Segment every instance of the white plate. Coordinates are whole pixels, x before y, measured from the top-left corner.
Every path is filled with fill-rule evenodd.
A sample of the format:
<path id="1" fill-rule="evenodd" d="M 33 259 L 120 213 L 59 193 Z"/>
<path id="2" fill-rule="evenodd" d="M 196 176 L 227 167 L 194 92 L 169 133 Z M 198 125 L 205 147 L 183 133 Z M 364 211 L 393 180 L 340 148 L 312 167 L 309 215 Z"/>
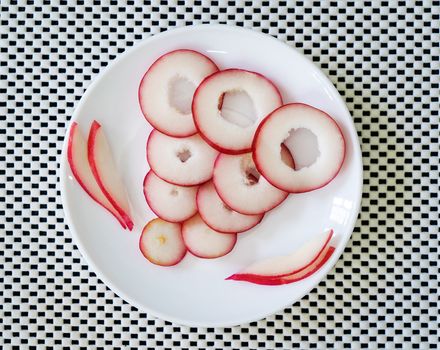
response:
<path id="1" fill-rule="evenodd" d="M 362 183 L 362 167 L 360 147 L 351 116 L 338 92 L 324 74 L 307 59 L 287 45 L 267 35 L 236 27 L 216 25 L 201 25 L 171 30 L 147 39 L 117 59 L 92 83 L 78 105 L 71 121 L 78 122 L 83 132 L 87 133 L 93 118 L 102 124 L 111 144 L 117 164 L 122 173 L 131 201 L 135 224 L 134 232 L 124 231 L 113 217 L 91 200 L 72 177 L 66 158 L 66 142 L 63 151 L 61 170 L 61 192 L 66 218 L 73 236 L 82 254 L 96 273 L 114 292 L 133 305 L 155 316 L 181 324 L 196 326 L 232 326 L 261 319 L 298 301 L 322 280 L 337 261 L 351 235 L 360 206 Z M 201 52 L 212 58 L 220 68 L 236 67 L 260 72 L 276 83 L 281 91 L 285 102 L 305 102 L 328 112 L 341 126 L 347 142 L 347 153 L 343 167 L 337 178 L 324 188 L 310 193 L 292 195 L 280 206 L 268 214 L 260 225 L 248 233 L 241 235 L 234 250 L 226 257 L 212 260 L 199 259 L 188 254 L 181 263 L 172 268 L 164 268 L 153 265 L 144 259 L 138 248 L 138 239 L 144 224 L 154 216 L 143 198 L 142 183 L 148 168 L 145 152 L 146 140 L 151 128 L 142 115 L 138 103 L 138 85 L 144 73 L 153 61 L 161 55 L 176 48 L 190 48 Z M 285 286 L 260 286 L 242 282 L 227 281 L 223 279 L 253 262 L 274 255 L 287 254 L 327 228 L 335 228 L 337 248 L 329 262 L 317 273 L 302 281 Z"/>

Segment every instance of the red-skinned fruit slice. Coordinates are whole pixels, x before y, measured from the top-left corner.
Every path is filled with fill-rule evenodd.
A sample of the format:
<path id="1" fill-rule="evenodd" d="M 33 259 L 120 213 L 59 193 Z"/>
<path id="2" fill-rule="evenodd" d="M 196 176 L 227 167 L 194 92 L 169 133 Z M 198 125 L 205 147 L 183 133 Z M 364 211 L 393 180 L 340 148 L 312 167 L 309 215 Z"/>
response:
<path id="1" fill-rule="evenodd" d="M 249 276 L 236 274 L 231 276 L 226 279 L 228 280 L 243 281 L 261 285 L 282 285 L 297 282 L 306 278 L 312 275 L 318 271 L 330 258 L 334 252 L 335 248 L 330 246 L 323 250 L 319 257 L 314 262 L 306 268 L 296 273 L 289 275 L 281 277 L 273 277 L 253 275 Z"/>
<path id="2" fill-rule="evenodd" d="M 87 143 L 85 138 L 81 132 L 77 123 L 73 122 L 70 129 L 68 142 L 67 157 L 73 175 L 85 192 L 95 201 L 111 213 L 119 222 L 124 229 L 126 228 L 125 222 L 101 190 L 93 174 L 88 161 L 87 150 Z"/>
<path id="3" fill-rule="evenodd" d="M 153 130 L 148 138 L 147 147 L 147 159 L 153 172 L 162 179 L 170 183 L 182 186 L 192 186 L 201 184 L 211 179 L 215 160 L 218 154 L 218 152 L 203 141 L 198 135 L 182 138 L 171 137 L 161 133 L 157 130 Z"/>
<path id="4" fill-rule="evenodd" d="M 207 226 L 198 214 L 197 214 L 182 224 L 182 233 L 183 239 L 188 250 L 194 255 L 201 258 L 211 259 L 221 257 L 227 254 L 232 250 L 236 243 L 237 238 L 237 234 L 227 234 L 216 231 Z"/>
<path id="5" fill-rule="evenodd" d="M 130 216 L 130 210 L 128 201 L 124 186 L 113 160 L 112 153 L 101 126 L 97 121 L 93 121 L 88 138 L 88 159 L 93 174 L 100 188 L 108 200 L 123 219 L 130 231 L 133 229 L 133 222 Z"/>
<path id="6" fill-rule="evenodd" d="M 281 107 L 267 116 L 257 129 L 253 143 L 253 158 L 259 172 L 273 185 L 282 190 L 293 193 L 298 193 L 310 191 L 323 187 L 335 178 L 342 166 L 345 156 L 345 140 L 337 123 L 326 113 L 308 105 L 297 103 L 293 103 Z M 295 170 L 285 165 L 280 156 L 280 146 L 285 140 L 290 131 L 302 128 L 310 130 L 317 138 L 319 154 L 316 160 L 310 166 Z"/>
<path id="7" fill-rule="evenodd" d="M 229 69 L 214 73 L 205 79 L 198 87 L 194 95 L 192 106 L 192 112 L 197 129 L 203 138 L 213 147 L 223 153 L 232 154 L 246 153 L 250 151 L 255 131 L 258 125 L 263 118 L 272 111 L 282 105 L 282 99 L 280 93 L 273 83 L 263 76 L 257 73 L 239 69 Z M 239 93 L 246 93 L 251 102 L 251 119 L 254 121 L 250 125 L 242 124 L 228 120 L 222 113 L 227 94 Z"/>
<path id="8" fill-rule="evenodd" d="M 333 236 L 333 229 L 326 232 L 311 240 L 289 255 L 278 256 L 262 260 L 254 263 L 244 269 L 234 276 L 240 276 L 240 278 L 257 278 L 266 277 L 273 278 L 284 277 L 298 273 L 315 263 L 322 254 L 323 251 L 329 247 L 331 239 Z"/>
<path id="9" fill-rule="evenodd" d="M 186 220 L 193 216 L 197 211 L 196 198 L 198 187 L 185 187 L 171 184 L 161 179 L 150 170 L 144 180 L 144 194 L 147 202 L 152 211 L 160 218 L 169 222 L 181 222 Z"/>
<path id="10" fill-rule="evenodd" d="M 181 231 L 181 224 L 177 223 L 171 223 L 158 218 L 156 218 L 147 223 L 142 232 L 139 242 L 139 247 L 144 257 L 154 264 L 162 266 L 173 266 L 179 263 L 184 257 L 187 251 L 187 250 L 183 241 Z"/>
<path id="11" fill-rule="evenodd" d="M 287 198 L 288 193 L 280 190 L 272 185 L 263 177 L 258 172 L 252 159 L 252 153 L 233 155 L 220 154 L 215 163 L 213 181 L 215 188 L 222 201 L 233 210 L 246 215 L 255 215 L 264 213 L 276 207 Z M 293 161 L 289 165 L 293 166 Z"/>
<path id="12" fill-rule="evenodd" d="M 200 187 L 197 193 L 197 205 L 200 216 L 206 224 L 214 230 L 225 233 L 240 233 L 248 230 L 260 223 L 263 218 L 264 214 L 252 215 L 244 215 L 234 211 L 225 204 L 218 195 L 212 182 L 208 182 Z"/>
<path id="13" fill-rule="evenodd" d="M 139 101 L 141 109 L 145 117 L 153 127 L 170 136 L 181 137 L 189 136 L 195 134 L 196 130 L 191 111 L 191 104 L 194 91 L 204 78 L 218 70 L 217 66 L 209 58 L 198 52 L 185 49 L 181 49 L 167 53 L 155 61 L 145 74 L 140 84 L 139 91 Z"/>

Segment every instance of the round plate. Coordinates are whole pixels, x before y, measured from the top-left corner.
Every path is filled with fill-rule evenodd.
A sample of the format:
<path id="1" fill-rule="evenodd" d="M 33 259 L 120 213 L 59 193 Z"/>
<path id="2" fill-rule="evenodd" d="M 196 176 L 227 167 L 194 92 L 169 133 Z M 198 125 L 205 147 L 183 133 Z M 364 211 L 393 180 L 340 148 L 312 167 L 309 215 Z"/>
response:
<path id="1" fill-rule="evenodd" d="M 339 258 L 350 237 L 359 211 L 362 185 L 362 167 L 360 147 L 351 116 L 338 92 L 324 74 L 307 59 L 287 45 L 268 35 L 236 27 L 216 25 L 200 25 L 171 30 L 147 39 L 117 59 L 92 83 L 79 103 L 71 120 L 78 122 L 83 133 L 87 135 L 92 120 L 96 119 L 102 124 L 111 145 L 116 163 L 124 179 L 131 202 L 135 225 L 133 232 L 123 230 L 112 216 L 89 198 L 72 176 L 66 157 L 66 142 L 63 151 L 61 170 L 61 192 L 66 218 L 73 236 L 82 254 L 96 273 L 114 292 L 139 309 L 169 321 L 192 326 L 232 326 L 261 319 L 298 301 L 322 280 Z M 147 137 L 152 128 L 143 117 L 138 102 L 138 86 L 145 71 L 160 55 L 179 48 L 188 48 L 199 51 L 213 59 L 221 69 L 233 67 L 255 71 L 263 74 L 277 84 L 285 102 L 304 102 L 326 111 L 340 124 L 347 142 L 346 160 L 338 176 L 325 188 L 308 193 L 292 195 L 281 205 L 267 214 L 260 225 L 239 237 L 236 247 L 225 257 L 212 260 L 199 259 L 188 253 L 181 263 L 171 268 L 158 267 L 145 260 L 137 246 L 142 227 L 154 216 L 145 202 L 142 189 L 143 179 L 149 168 L 146 159 L 145 148 Z M 261 286 L 243 282 L 225 281 L 226 277 L 254 262 L 275 255 L 288 254 L 305 242 L 329 228 L 334 228 L 336 250 L 328 263 L 314 275 L 297 283 L 280 286 Z"/>

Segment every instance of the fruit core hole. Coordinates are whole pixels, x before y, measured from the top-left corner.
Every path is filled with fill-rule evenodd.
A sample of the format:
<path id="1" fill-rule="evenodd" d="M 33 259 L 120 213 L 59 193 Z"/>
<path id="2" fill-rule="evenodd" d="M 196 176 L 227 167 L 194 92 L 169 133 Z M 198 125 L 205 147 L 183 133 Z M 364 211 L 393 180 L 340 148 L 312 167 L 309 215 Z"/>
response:
<path id="1" fill-rule="evenodd" d="M 181 76 L 177 76 L 170 81 L 168 98 L 170 106 L 174 108 L 182 114 L 190 114 L 191 110 L 192 99 L 197 86 L 191 82 L 187 79 Z"/>
<path id="2" fill-rule="evenodd" d="M 246 182 L 247 184 L 252 186 L 258 183 L 261 175 L 260 174 L 255 167 L 249 167 L 245 169 Z"/>
<path id="3" fill-rule="evenodd" d="M 320 153 L 318 145 L 318 140 L 316 136 L 313 132 L 308 129 L 304 128 L 300 128 L 296 129 L 293 129 L 289 131 L 288 137 L 284 140 L 284 144 L 290 152 L 294 160 L 295 166 L 295 170 L 299 170 L 303 168 L 311 166 L 316 160 L 319 157 Z"/>
<path id="4" fill-rule="evenodd" d="M 256 113 L 255 106 L 252 100 L 249 95 L 245 91 L 241 90 L 232 90 L 223 93 L 220 97 L 218 103 L 218 108 L 221 117 L 229 122 L 242 128 L 245 128 L 255 123 L 257 118 Z"/>
<path id="5" fill-rule="evenodd" d="M 180 160 L 183 164 L 184 163 L 191 157 L 191 153 L 188 149 L 184 149 L 182 150 L 177 152 L 177 156 Z"/>
<path id="6" fill-rule="evenodd" d="M 175 188 L 173 188 L 170 193 L 172 197 L 173 196 L 177 196 L 178 194 L 178 190 Z"/>

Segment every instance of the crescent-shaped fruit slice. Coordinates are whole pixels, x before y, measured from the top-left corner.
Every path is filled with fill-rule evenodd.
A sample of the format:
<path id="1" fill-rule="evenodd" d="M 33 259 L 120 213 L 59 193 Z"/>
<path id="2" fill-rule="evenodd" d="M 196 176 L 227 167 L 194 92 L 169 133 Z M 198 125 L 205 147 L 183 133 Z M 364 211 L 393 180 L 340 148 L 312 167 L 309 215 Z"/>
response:
<path id="1" fill-rule="evenodd" d="M 81 132 L 77 123 L 73 122 L 70 129 L 68 141 L 67 158 L 73 175 L 83 189 L 92 199 L 111 213 L 119 222 L 124 229 L 127 227 L 123 219 L 104 194 L 98 184 L 93 174 L 88 161 L 87 150 L 87 141 Z"/>
<path id="2" fill-rule="evenodd" d="M 128 200 L 124 185 L 117 169 L 114 163 L 113 156 L 102 127 L 97 121 L 93 121 L 88 138 L 88 157 L 90 166 L 93 174 L 99 186 L 104 194 L 123 219 L 130 231 L 133 229 L 133 222 L 130 216 L 130 209 Z"/>

